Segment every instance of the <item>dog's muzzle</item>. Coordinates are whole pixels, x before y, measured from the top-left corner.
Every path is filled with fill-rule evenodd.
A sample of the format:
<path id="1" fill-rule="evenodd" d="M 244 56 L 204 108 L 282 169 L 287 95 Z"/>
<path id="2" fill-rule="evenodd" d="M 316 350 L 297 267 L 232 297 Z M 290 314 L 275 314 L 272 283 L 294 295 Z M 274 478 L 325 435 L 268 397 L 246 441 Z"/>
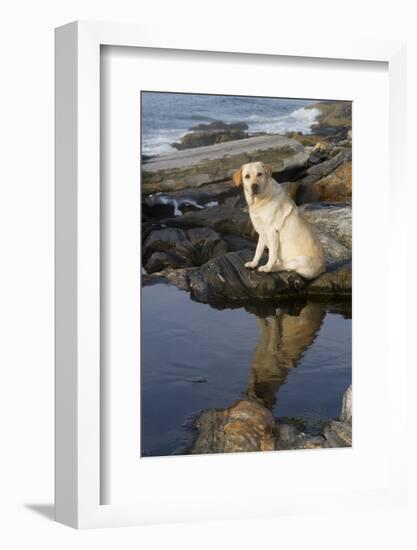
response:
<path id="1" fill-rule="evenodd" d="M 252 193 L 253 195 L 257 195 L 259 192 L 259 184 L 255 183 L 253 184 L 252 185 Z"/>

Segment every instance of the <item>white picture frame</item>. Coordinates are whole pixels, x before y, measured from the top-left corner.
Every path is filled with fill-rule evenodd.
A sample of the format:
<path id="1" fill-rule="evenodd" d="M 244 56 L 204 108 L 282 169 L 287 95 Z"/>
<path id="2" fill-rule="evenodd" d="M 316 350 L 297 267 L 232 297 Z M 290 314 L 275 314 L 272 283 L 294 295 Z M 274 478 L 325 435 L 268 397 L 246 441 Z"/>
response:
<path id="1" fill-rule="evenodd" d="M 389 72 L 389 107 L 390 195 L 399 204 L 406 190 L 404 170 L 405 102 L 405 47 L 403 43 L 378 40 L 333 43 L 304 41 L 298 37 L 292 42 L 263 34 L 256 41 L 248 43 L 237 29 L 214 35 L 210 29 L 196 28 L 186 35 L 173 28 L 106 23 L 75 22 L 56 29 L 56 225 L 56 421 L 56 490 L 55 501 L 57 521 L 78 528 L 130 525 L 166 521 L 193 520 L 248 516 L 244 505 L 228 512 L 223 503 L 210 501 L 190 515 L 176 505 L 174 494 L 164 507 L 150 503 L 147 509 L 130 504 L 102 505 L 100 495 L 101 432 L 100 371 L 100 58 L 101 45 L 238 53 L 306 58 L 324 58 L 336 60 L 379 61 L 387 63 Z M 355 494 L 319 495 L 315 494 L 289 495 L 284 502 L 269 506 L 270 513 L 306 512 L 313 507 L 317 510 L 343 505 L 345 509 L 378 505 L 393 506 L 405 499 L 406 481 L 403 434 L 399 433 L 395 451 L 390 456 L 390 471 L 384 491 L 368 490 Z M 400 322 L 392 338 L 397 341 L 396 370 L 392 383 L 396 420 L 400 427 L 405 415 L 406 374 L 405 335 Z M 405 296 L 406 220 L 402 219 L 400 209 L 392 209 L 392 240 L 386 247 L 395 257 L 395 272 L 389 276 L 393 279 L 403 279 Z M 404 321 L 405 299 L 394 299 L 392 292 L 387 298 L 391 316 Z"/>

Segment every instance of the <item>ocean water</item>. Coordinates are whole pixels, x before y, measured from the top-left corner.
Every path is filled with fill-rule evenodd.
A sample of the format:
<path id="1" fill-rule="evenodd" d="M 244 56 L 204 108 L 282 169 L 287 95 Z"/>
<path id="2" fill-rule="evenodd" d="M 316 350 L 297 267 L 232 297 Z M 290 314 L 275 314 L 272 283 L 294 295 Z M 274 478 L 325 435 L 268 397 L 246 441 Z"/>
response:
<path id="1" fill-rule="evenodd" d="M 321 419 L 335 418 L 340 415 L 343 393 L 352 382 L 351 355 L 351 308 L 349 302 L 336 305 L 311 302 L 291 306 L 271 304 L 220 310 L 192 300 L 189 294 L 165 283 L 160 283 L 142 288 L 141 361 L 141 456 L 162 456 L 185 453 L 190 447 L 194 436 L 191 426 L 196 415 L 205 409 L 230 407 L 235 401 L 249 397 L 260 401 L 277 417 L 285 416 L 304 420 L 311 427 L 317 426 Z"/>
<path id="2" fill-rule="evenodd" d="M 300 131 L 304 133 L 309 133 L 318 113 L 318 109 L 305 109 L 305 106 L 316 102 L 316 100 L 248 97 L 236 96 L 150 92 L 141 92 L 142 149 L 142 154 L 158 155 L 175 151 L 171 146 L 172 142 L 178 141 L 191 127 L 201 123 L 208 123 L 215 120 L 220 120 L 227 123 L 242 121 L 248 124 L 250 132 L 284 133 L 288 131 Z"/>

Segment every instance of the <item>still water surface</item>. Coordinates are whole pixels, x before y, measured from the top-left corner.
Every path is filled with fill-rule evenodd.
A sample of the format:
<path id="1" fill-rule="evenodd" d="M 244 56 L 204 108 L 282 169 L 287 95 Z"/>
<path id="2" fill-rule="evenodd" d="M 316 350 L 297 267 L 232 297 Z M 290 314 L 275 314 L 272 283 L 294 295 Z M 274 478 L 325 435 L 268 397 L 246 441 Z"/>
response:
<path id="1" fill-rule="evenodd" d="M 350 308 L 347 304 L 325 305 L 312 302 L 298 304 L 254 306 L 220 310 L 191 300 L 189 294 L 171 285 L 160 283 L 142 288 L 141 368 L 142 416 L 142 456 L 159 456 L 183 453 L 191 446 L 193 434 L 190 427 L 196 414 L 204 409 L 229 407 L 238 399 L 250 397 L 258 400 L 270 409 L 276 417 L 302 418 L 313 426 L 321 418 L 336 418 L 340 412 L 342 395 L 351 382 L 351 331 Z"/>

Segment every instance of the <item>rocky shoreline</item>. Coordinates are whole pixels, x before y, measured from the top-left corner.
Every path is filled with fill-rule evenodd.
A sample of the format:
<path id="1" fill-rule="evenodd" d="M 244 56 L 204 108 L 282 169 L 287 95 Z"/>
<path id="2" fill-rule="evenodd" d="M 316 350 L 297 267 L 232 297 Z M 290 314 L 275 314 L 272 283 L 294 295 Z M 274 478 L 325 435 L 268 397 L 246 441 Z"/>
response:
<path id="1" fill-rule="evenodd" d="M 190 294 L 193 300 L 220 308 L 254 304 L 284 303 L 307 300 L 350 304 L 352 291 L 352 175 L 351 104 L 347 102 L 327 102 L 310 105 L 321 112 L 310 134 L 264 135 L 248 136 L 246 123 L 226 124 L 219 121 L 195 127 L 176 145 L 177 151 L 171 154 L 142 159 L 142 285 L 169 283 Z M 301 213 L 313 226 L 325 250 L 327 270 L 315 280 L 307 281 L 295 272 L 264 273 L 243 267 L 252 258 L 257 241 L 242 193 L 232 185 L 231 175 L 242 163 L 259 160 L 271 164 L 274 177 L 299 207 Z M 197 435 L 191 453 L 210 453 L 263 450 L 338 447 L 351 445 L 351 387 L 343 398 L 343 407 L 339 419 L 325 419 L 319 432 L 309 433 L 301 419 L 276 419 L 265 405 L 248 393 L 248 399 L 240 400 L 227 409 L 205 411 L 199 415 L 195 425 Z"/>
<path id="2" fill-rule="evenodd" d="M 243 399 L 238 401 L 226 409 L 210 409 L 199 414 L 194 423 L 195 440 L 188 454 L 214 454 L 230 452 L 246 452 L 329 448 L 352 447 L 352 386 L 348 387 L 343 396 L 340 416 L 336 419 L 321 419 L 320 428 L 313 433 L 307 429 L 304 419 L 286 418 L 274 418 L 271 412 L 264 406 L 255 400 Z"/>

